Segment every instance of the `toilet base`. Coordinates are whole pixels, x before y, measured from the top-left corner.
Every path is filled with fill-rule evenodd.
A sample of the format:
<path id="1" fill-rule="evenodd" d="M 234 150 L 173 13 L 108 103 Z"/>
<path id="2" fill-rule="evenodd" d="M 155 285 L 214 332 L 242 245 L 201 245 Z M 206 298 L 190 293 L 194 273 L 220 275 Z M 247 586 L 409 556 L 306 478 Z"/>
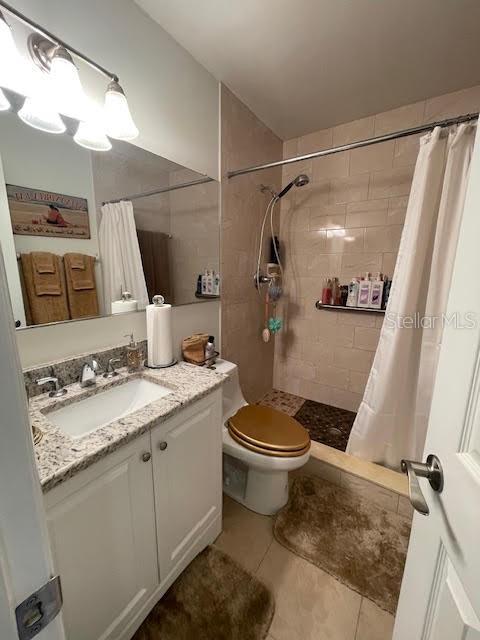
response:
<path id="1" fill-rule="evenodd" d="M 228 455 L 224 453 L 224 473 L 223 490 L 225 494 L 254 512 L 264 515 L 274 515 L 288 502 L 288 471 L 268 471 L 252 468 L 240 463 Z"/>

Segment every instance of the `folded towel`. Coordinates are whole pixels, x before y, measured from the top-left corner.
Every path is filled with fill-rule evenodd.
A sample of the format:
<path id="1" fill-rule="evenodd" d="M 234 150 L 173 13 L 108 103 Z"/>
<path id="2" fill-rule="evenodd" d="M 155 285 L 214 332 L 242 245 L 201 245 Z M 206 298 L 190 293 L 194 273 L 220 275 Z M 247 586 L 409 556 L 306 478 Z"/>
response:
<path id="1" fill-rule="evenodd" d="M 82 270 L 86 270 L 86 258 L 88 257 L 83 254 L 77 253 L 69 253 L 69 263 L 71 269 Z"/>
<path id="2" fill-rule="evenodd" d="M 21 253 L 21 264 L 25 296 L 25 306 L 28 325 L 37 324 L 41 324 L 66 320 L 71 317 L 69 312 L 66 293 L 65 278 L 61 256 L 54 256 L 55 274 L 38 274 L 33 266 L 32 254 L 28 253 L 25 254 Z M 42 278 L 55 278 L 58 277 L 59 283 L 59 291 L 54 293 L 49 293 L 46 289 L 52 290 L 53 286 L 45 287 L 45 282 L 40 281 L 38 289 L 34 280 Z"/>
<path id="3" fill-rule="evenodd" d="M 60 273 L 57 263 L 57 256 L 51 253 L 43 252 L 31 252 L 32 275 L 35 293 L 38 296 L 49 295 L 60 296 L 62 292 Z"/>
<path id="4" fill-rule="evenodd" d="M 55 273 L 55 267 L 54 254 L 47 252 L 31 252 L 33 267 L 39 274 L 47 273 L 51 274 Z"/>
<path id="5" fill-rule="evenodd" d="M 70 310 L 70 315 L 72 319 L 95 316 L 99 316 L 99 307 L 96 286 L 94 265 L 95 259 L 93 256 L 83 255 L 83 263 L 85 267 L 84 270 L 72 267 L 72 256 L 74 256 L 73 263 L 78 263 L 78 257 L 75 261 L 75 257 L 82 254 L 65 254 L 64 258 L 67 287 L 68 302 Z"/>
<path id="6" fill-rule="evenodd" d="M 94 257 L 76 253 L 65 253 L 64 258 L 65 267 L 67 278 L 67 282 L 71 280 L 71 287 L 74 291 L 91 290 L 95 288 L 94 266 Z M 77 266 L 81 263 L 81 267 Z"/>

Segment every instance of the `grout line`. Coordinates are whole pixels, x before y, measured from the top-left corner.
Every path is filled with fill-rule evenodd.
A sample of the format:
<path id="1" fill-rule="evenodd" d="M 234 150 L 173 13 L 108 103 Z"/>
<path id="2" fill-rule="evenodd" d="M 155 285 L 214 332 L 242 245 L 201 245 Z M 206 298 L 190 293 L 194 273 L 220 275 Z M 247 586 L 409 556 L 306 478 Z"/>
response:
<path id="1" fill-rule="evenodd" d="M 268 546 L 259 563 L 254 572 L 253 572 L 256 576 L 262 564 L 272 545 L 274 540 L 273 531 L 273 521 L 272 523 L 272 538 Z"/>
<path id="2" fill-rule="evenodd" d="M 353 640 L 357 640 L 357 636 L 359 628 L 360 616 L 364 598 L 364 596 L 361 596 L 361 598 L 359 610 L 357 620 L 354 637 L 353 636 Z"/>

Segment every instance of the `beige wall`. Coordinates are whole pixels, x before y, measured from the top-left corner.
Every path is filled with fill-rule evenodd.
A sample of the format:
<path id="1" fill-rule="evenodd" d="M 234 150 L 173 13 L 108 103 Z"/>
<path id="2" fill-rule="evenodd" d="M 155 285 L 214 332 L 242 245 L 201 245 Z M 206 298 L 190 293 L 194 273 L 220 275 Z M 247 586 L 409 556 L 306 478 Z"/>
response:
<path id="1" fill-rule="evenodd" d="M 248 402 L 254 402 L 272 388 L 274 346 L 273 341 L 268 344 L 262 343 L 264 305 L 253 285 L 253 275 L 261 223 L 269 198 L 260 192 L 260 184 L 270 185 L 275 189 L 280 189 L 281 169 L 271 170 L 230 179 L 225 179 L 225 173 L 229 170 L 253 164 L 277 160 L 282 156 L 282 142 L 226 88 L 221 88 L 221 164 L 222 184 L 221 266 L 222 284 L 222 357 L 239 364 L 241 386 Z"/>
<path id="2" fill-rule="evenodd" d="M 171 273 L 174 289 L 174 298 L 176 306 L 194 301 L 198 275 L 208 269 L 219 273 L 219 226 L 220 222 L 219 201 L 219 185 L 216 181 L 184 189 L 169 192 L 171 246 L 170 251 Z M 170 185 L 200 179 L 198 173 L 185 169 L 170 173 Z M 219 336 L 215 336 L 218 343 Z"/>
<path id="3" fill-rule="evenodd" d="M 285 243 L 287 256 L 285 287 L 287 294 L 283 302 L 285 330 L 276 341 L 274 387 L 306 398 L 356 411 L 360 403 L 379 337 L 381 319 L 369 314 L 315 310 L 314 302 L 321 297 L 322 281 L 329 276 L 338 276 L 343 284 L 367 271 L 393 274 L 417 154 L 419 135 L 283 167 L 283 182 L 302 172 L 307 173 L 312 181 L 308 186 L 291 191 L 281 204 L 281 241 Z M 284 142 L 284 157 L 291 157 L 415 126 L 419 124 L 480 110 L 480 86 L 427 100 Z"/>

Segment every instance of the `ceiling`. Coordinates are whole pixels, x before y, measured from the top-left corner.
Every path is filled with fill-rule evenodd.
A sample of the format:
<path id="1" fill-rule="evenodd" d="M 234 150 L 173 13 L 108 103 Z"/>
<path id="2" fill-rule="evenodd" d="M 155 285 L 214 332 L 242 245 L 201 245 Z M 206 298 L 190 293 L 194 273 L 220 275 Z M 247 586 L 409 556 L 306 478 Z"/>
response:
<path id="1" fill-rule="evenodd" d="M 480 83 L 480 39 L 477 32 L 480 22 L 480 0 L 142 0 L 134 0 L 219 80 L 223 82 L 283 140 L 378 112 Z"/>

